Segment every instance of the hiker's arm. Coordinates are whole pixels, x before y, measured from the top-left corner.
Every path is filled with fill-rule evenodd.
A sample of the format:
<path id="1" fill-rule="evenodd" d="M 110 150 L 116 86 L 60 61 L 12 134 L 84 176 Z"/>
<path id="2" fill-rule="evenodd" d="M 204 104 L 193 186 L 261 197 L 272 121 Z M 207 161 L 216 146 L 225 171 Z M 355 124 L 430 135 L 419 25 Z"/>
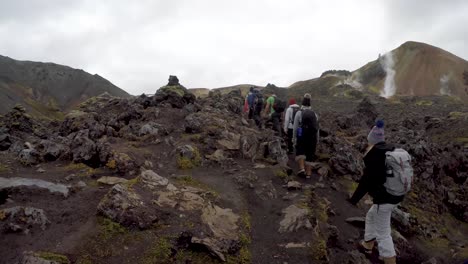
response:
<path id="1" fill-rule="evenodd" d="M 289 123 L 291 118 L 290 113 L 291 108 L 288 108 L 285 113 L 284 122 L 283 129 L 286 133 L 288 129 L 288 125 Z"/>
<path id="2" fill-rule="evenodd" d="M 369 188 L 373 188 L 375 184 L 375 180 L 376 176 L 374 173 L 375 169 L 374 162 L 375 164 L 375 157 L 376 153 L 375 149 L 371 149 L 368 154 L 364 157 L 365 168 L 364 169 L 363 175 L 360 180 L 357 188 L 349 201 L 353 204 L 357 204 L 364 196 L 366 194 L 369 192 Z"/>
<path id="3" fill-rule="evenodd" d="M 267 99 L 267 101 L 263 112 L 266 117 L 268 114 L 268 109 L 270 109 L 270 103 L 268 101 Z"/>
<path id="4" fill-rule="evenodd" d="M 299 120 L 301 120 L 302 116 L 301 118 L 302 114 L 301 111 L 298 111 L 295 116 L 293 124 L 293 142 L 296 143 L 297 137 L 297 130 L 299 126 Z"/>
<path id="5" fill-rule="evenodd" d="M 367 194 L 368 190 L 368 184 L 366 181 L 364 176 L 363 176 L 357 188 L 353 194 L 349 201 L 353 204 L 355 205 Z"/>

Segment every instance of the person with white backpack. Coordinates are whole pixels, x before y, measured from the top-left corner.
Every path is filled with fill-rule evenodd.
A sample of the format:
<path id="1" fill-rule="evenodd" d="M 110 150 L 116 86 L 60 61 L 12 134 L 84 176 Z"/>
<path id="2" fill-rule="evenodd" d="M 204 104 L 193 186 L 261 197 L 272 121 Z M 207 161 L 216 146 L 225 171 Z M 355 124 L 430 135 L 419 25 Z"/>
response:
<path id="1" fill-rule="evenodd" d="M 368 138 L 369 147 L 364 157 L 365 169 L 358 186 L 352 197 L 348 201 L 355 206 L 367 193 L 373 198 L 373 205 L 366 214 L 364 240 L 359 243 L 359 247 L 362 252 L 366 254 L 371 255 L 377 241 L 379 255 L 383 258 L 385 264 L 396 263 L 396 253 L 391 235 L 391 218 L 392 210 L 403 200 L 405 195 L 410 189 L 413 176 L 413 170 L 411 166 L 411 157 L 406 151 L 385 142 L 384 132 L 383 128 L 384 124 L 383 120 L 377 120 L 376 124 L 369 133 Z"/>

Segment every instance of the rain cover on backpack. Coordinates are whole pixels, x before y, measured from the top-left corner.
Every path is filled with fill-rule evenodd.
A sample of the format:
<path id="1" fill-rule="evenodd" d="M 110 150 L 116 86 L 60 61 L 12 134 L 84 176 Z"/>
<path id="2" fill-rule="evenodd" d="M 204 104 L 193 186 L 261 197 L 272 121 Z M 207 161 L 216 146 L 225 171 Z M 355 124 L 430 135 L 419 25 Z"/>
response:
<path id="1" fill-rule="evenodd" d="M 384 185 L 388 193 L 397 196 L 401 196 L 406 194 L 411 188 L 413 177 L 413 169 L 411 165 L 411 157 L 408 152 L 400 148 L 398 148 L 393 151 L 386 152 L 386 159 L 387 175 L 386 182 Z"/>

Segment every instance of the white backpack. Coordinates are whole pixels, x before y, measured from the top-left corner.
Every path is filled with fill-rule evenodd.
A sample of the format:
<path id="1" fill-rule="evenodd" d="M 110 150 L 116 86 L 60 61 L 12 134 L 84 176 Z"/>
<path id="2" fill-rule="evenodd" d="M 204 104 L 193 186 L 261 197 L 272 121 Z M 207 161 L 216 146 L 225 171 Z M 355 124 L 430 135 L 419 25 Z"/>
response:
<path id="1" fill-rule="evenodd" d="M 411 188 L 413 177 L 413 169 L 411 165 L 411 157 L 408 152 L 400 148 L 398 148 L 393 151 L 386 152 L 386 173 L 387 175 L 386 182 L 384 185 L 388 193 L 395 196 L 401 196 L 406 194 Z"/>

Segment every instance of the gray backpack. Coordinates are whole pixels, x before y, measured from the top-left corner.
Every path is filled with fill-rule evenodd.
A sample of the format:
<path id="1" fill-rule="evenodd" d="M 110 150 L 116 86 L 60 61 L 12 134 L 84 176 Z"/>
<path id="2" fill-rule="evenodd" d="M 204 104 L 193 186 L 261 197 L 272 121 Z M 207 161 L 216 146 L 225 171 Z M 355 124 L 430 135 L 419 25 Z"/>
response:
<path id="1" fill-rule="evenodd" d="M 401 196 L 406 194 L 411 188 L 413 177 L 413 169 L 411 165 L 411 157 L 408 152 L 400 148 L 398 148 L 393 151 L 386 152 L 386 173 L 387 175 L 386 182 L 384 185 L 388 193 L 397 196 Z"/>

